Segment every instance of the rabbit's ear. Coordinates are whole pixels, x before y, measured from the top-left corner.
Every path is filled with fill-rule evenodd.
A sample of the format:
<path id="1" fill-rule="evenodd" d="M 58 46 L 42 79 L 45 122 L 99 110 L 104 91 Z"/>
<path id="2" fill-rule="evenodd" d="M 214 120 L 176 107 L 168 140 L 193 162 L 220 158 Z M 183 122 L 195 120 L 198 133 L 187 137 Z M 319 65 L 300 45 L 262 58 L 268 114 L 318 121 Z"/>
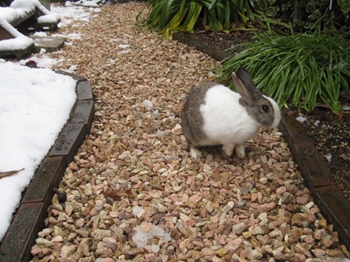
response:
<path id="1" fill-rule="evenodd" d="M 261 98 L 261 94 L 259 90 L 257 90 L 253 81 L 248 71 L 242 67 L 239 67 L 236 72 L 237 73 L 233 72 L 232 75 L 235 86 L 237 89 L 238 93 L 242 96 L 243 100 L 241 103 L 243 102 L 249 106 L 254 106 L 254 102 Z"/>

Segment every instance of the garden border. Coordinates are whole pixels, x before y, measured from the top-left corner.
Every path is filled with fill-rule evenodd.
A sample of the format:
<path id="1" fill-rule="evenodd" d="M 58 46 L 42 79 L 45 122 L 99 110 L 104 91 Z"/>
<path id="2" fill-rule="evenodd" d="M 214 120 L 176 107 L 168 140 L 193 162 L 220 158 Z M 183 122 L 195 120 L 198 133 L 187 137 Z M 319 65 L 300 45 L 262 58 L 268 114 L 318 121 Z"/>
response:
<path id="1" fill-rule="evenodd" d="M 297 164 L 306 185 L 312 194 L 315 202 L 320 209 L 322 214 L 328 221 L 334 225 L 335 229 L 338 233 L 340 239 L 350 252 L 350 201 L 336 185 L 334 178 L 327 164 L 316 148 L 312 139 L 306 135 L 306 132 L 302 124 L 289 114 L 288 110 L 282 110 L 282 119 L 279 128 L 289 146 L 294 160 Z M 222 51 L 216 51 L 211 49 L 199 41 L 194 37 L 187 33 L 178 32 L 173 34 L 173 39 L 189 46 L 195 47 L 198 50 L 210 56 L 217 61 L 222 61 L 231 55 Z"/>
<path id="2" fill-rule="evenodd" d="M 19 208 L 17 209 L 11 224 L 1 243 L 0 250 L 0 262 L 30 261 L 31 257 L 31 249 L 35 244 L 38 233 L 44 228 L 44 222 L 48 215 L 47 210 L 51 204 L 54 193 L 54 188 L 58 186 L 68 165 L 72 160 L 84 140 L 86 135 L 89 134 L 93 119 L 94 113 L 94 106 L 93 95 L 90 83 L 86 78 L 78 76 L 59 70 L 55 70 L 56 73 L 70 76 L 77 81 L 76 86 L 77 99 L 74 105 L 69 118 L 49 152 L 36 171 L 22 198 Z"/>

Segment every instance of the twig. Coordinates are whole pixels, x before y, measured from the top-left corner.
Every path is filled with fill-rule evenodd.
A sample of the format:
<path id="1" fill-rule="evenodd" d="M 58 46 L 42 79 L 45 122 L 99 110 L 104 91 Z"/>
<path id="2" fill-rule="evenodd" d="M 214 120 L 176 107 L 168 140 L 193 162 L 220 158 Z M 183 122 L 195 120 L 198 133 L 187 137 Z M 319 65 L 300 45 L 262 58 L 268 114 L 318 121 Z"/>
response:
<path id="1" fill-rule="evenodd" d="M 8 171 L 4 172 L 0 172 L 0 179 L 3 178 L 11 176 L 16 174 L 19 173 L 19 172 L 24 170 L 24 168 L 23 168 L 19 170 Z"/>

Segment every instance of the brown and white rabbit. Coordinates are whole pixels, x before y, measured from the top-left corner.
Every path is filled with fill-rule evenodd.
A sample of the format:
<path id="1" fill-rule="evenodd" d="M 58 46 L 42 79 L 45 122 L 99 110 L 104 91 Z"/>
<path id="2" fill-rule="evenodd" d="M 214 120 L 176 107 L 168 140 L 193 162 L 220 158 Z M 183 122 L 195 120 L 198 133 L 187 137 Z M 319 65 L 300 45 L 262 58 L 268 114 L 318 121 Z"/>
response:
<path id="1" fill-rule="evenodd" d="M 187 95 L 185 103 L 181 113 L 181 123 L 184 134 L 187 140 L 191 145 L 191 156 L 195 158 L 200 155 L 200 151 L 196 147 L 220 145 L 227 156 L 231 156 L 234 149 L 238 157 L 245 158 L 245 142 L 256 134 L 260 127 L 273 128 L 278 126 L 281 118 L 280 110 L 277 104 L 272 98 L 262 95 L 255 85 L 248 71 L 241 67 L 239 67 L 236 72 L 232 74 L 234 83 L 237 89 L 238 93 L 234 92 L 226 86 L 213 82 L 204 82 L 192 88 Z"/>

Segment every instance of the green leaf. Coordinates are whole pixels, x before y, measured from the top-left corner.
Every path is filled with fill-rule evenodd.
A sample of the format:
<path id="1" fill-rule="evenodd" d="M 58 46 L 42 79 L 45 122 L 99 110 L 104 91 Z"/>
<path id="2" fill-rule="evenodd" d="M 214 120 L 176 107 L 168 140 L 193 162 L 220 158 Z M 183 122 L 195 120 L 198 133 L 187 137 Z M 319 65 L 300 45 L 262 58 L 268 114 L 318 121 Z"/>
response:
<path id="1" fill-rule="evenodd" d="M 162 11 L 163 15 L 161 16 L 160 25 L 162 27 L 163 27 L 167 24 L 168 20 L 168 19 L 171 15 L 171 8 L 174 0 L 162 0 L 165 1 L 164 6 L 162 9 Z"/>
<path id="2" fill-rule="evenodd" d="M 277 11 L 275 7 L 271 6 L 269 6 L 266 11 L 266 15 L 270 17 L 275 17 L 277 15 Z"/>
<path id="3" fill-rule="evenodd" d="M 186 21 L 184 23 L 184 30 L 187 31 L 192 30 L 195 25 L 197 21 L 199 16 L 202 9 L 202 6 L 193 2 L 190 6 L 190 11 L 188 12 Z"/>
<path id="4" fill-rule="evenodd" d="M 258 1 L 258 5 L 261 10 L 266 10 L 268 5 L 266 1 L 267 0 L 258 0 L 257 3 Z"/>

